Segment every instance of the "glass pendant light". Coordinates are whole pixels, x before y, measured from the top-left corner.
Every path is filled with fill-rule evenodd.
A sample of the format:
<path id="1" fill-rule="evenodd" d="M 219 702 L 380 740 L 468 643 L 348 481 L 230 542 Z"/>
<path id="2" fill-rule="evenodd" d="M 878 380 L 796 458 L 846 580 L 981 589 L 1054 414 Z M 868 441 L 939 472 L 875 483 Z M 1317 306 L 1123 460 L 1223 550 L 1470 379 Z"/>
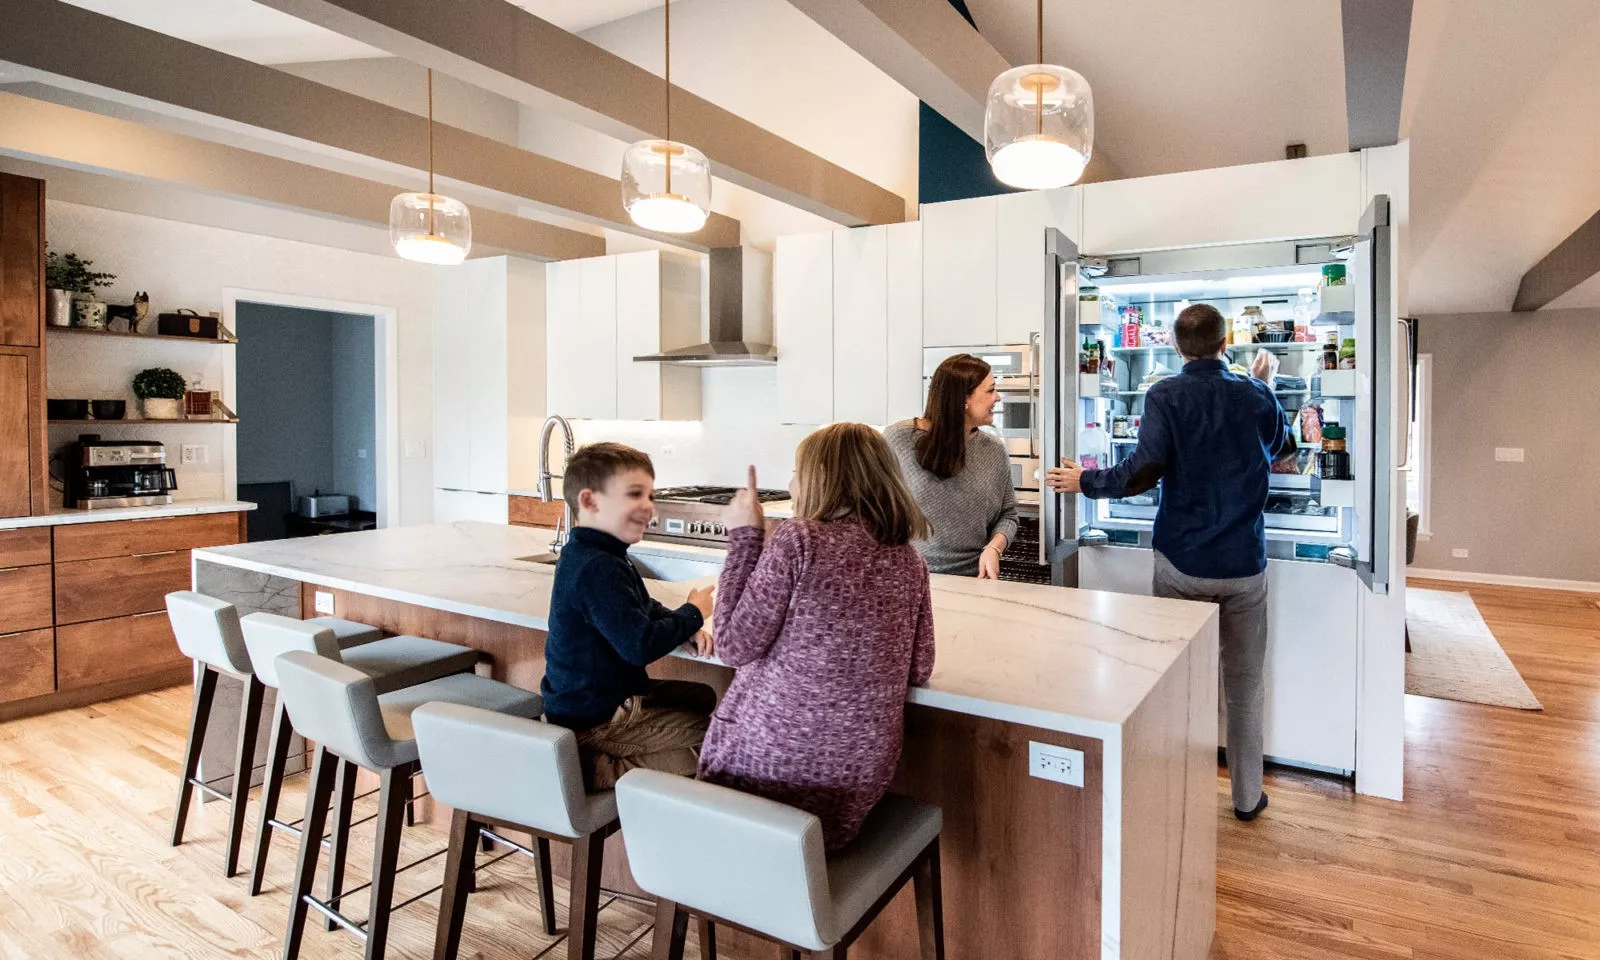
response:
<path id="1" fill-rule="evenodd" d="M 665 138 L 645 140 L 631 144 L 624 153 L 621 181 L 623 203 L 634 223 L 645 229 L 666 233 L 692 233 L 701 229 L 709 216 L 711 201 L 711 179 L 708 159 L 698 149 L 671 140 L 670 0 L 665 0 L 665 72 L 666 108 Z"/>
<path id="2" fill-rule="evenodd" d="M 398 195 L 391 202 L 389 217 L 389 232 L 391 243 L 400 257 L 417 262 L 446 265 L 460 264 L 471 249 L 471 222 L 469 209 L 461 201 L 434 194 L 432 68 L 427 71 L 429 144 L 428 153 L 429 188 L 427 193 L 406 193 Z"/>
<path id="3" fill-rule="evenodd" d="M 985 147 L 993 172 L 1002 183 L 1024 189 L 1049 189 L 1067 186 L 1080 178 L 1093 152 L 1093 107 L 1091 90 L 1083 76 L 1066 67 L 1043 64 L 1043 0 L 1037 0 L 1038 63 L 1016 67 L 997 76 L 988 93 L 985 122 Z"/>

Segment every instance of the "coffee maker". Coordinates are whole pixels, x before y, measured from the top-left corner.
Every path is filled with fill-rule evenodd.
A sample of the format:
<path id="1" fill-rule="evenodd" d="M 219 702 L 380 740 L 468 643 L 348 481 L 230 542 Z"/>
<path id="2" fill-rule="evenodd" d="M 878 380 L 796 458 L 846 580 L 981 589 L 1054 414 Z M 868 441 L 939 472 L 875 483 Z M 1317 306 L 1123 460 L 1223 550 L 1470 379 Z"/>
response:
<path id="1" fill-rule="evenodd" d="M 64 459 L 67 469 L 64 485 L 64 505 L 69 508 L 88 509 L 157 505 L 172 503 L 171 491 L 177 489 L 175 471 L 167 466 L 165 450 L 161 443 L 150 441 L 108 441 L 95 434 L 84 434 L 71 445 Z"/>

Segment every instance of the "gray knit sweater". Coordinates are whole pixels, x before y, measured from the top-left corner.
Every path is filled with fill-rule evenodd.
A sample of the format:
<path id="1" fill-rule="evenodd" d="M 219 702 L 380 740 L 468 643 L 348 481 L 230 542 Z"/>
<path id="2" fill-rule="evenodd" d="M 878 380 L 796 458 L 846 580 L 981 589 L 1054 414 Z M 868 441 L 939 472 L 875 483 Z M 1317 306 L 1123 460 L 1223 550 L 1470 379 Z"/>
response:
<path id="1" fill-rule="evenodd" d="M 973 431 L 968 438 L 964 470 L 947 479 L 941 479 L 921 467 L 916 458 L 915 441 L 920 432 L 912 419 L 890 424 L 883 433 L 900 464 L 909 488 L 933 529 L 929 539 L 915 543 L 932 573 L 976 576 L 982 549 L 996 533 L 1004 536 L 1009 544 L 1017 531 L 1017 510 L 1007 450 L 999 439 L 981 431 Z"/>

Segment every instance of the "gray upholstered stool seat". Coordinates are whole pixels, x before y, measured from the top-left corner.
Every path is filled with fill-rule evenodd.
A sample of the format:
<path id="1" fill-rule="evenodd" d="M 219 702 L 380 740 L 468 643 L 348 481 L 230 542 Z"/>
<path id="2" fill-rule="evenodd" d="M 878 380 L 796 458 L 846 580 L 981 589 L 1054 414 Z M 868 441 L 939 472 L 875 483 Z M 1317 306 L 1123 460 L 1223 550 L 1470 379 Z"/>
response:
<path id="1" fill-rule="evenodd" d="M 350 666 L 305 650 L 292 650 L 276 658 L 280 696 L 297 731 L 318 745 L 307 801 L 283 957 L 287 960 L 297 959 L 309 910 L 313 907 L 365 939 L 367 960 L 379 960 L 385 953 L 399 849 L 401 820 L 409 794 L 409 777 L 419 769 L 417 744 L 412 737 L 412 714 L 425 703 L 439 701 L 477 705 L 533 720 L 543 712 L 540 695 L 473 674 L 455 674 L 379 696 L 374 678 Z M 330 896 L 323 902 L 310 895 L 321 850 L 321 839 L 340 759 L 379 774 L 380 794 L 368 917 L 364 929 L 338 911 L 343 862 L 330 862 Z"/>
<path id="2" fill-rule="evenodd" d="M 549 852 L 551 839 L 572 842 L 568 951 L 570 960 L 593 960 L 604 841 L 618 826 L 614 792 L 585 793 L 575 735 L 566 728 L 470 706 L 435 701 L 418 708 L 410 717 L 431 794 L 455 810 L 436 937 L 434 960 L 456 960 L 478 838 L 492 829 L 506 827 L 531 834 L 540 883 L 542 917 L 546 934 L 556 933 Z M 489 835 L 510 844 L 496 832 Z"/>
<path id="3" fill-rule="evenodd" d="M 689 914 L 738 926 L 779 943 L 788 952 L 840 958 L 893 894 L 910 879 L 915 882 L 923 956 L 943 958 L 942 903 L 939 891 L 938 840 L 943 817 L 937 807 L 891 793 L 870 814 L 854 842 L 834 855 L 825 854 L 820 819 L 796 808 L 728 788 L 653 771 L 635 770 L 621 778 L 616 793 L 630 867 L 638 885 L 659 899 L 656 917 L 657 957 L 681 958 Z"/>
<path id="4" fill-rule="evenodd" d="M 240 626 L 257 678 L 269 689 L 278 689 L 277 657 L 292 650 L 302 650 L 340 661 L 371 678 L 379 694 L 459 673 L 471 673 L 481 656 L 472 648 L 414 636 L 382 637 L 382 631 L 356 622 L 329 617 L 302 620 L 266 613 L 252 613 L 240 619 Z M 261 797 L 255 850 L 248 891 L 255 896 L 262 888 L 273 832 L 280 829 L 298 836 L 299 828 L 276 817 L 292 739 L 296 732 L 280 697 L 274 712 L 267 766 Z M 354 769 L 343 771 L 333 825 L 334 861 L 342 863 L 348 818 L 342 814 L 354 799 Z"/>

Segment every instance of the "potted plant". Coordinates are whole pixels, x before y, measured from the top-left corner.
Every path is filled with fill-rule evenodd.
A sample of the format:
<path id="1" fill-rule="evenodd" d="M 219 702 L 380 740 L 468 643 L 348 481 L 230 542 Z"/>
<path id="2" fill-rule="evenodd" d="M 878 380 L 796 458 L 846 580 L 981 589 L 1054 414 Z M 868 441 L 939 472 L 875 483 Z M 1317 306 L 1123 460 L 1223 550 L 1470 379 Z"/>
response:
<path id="1" fill-rule="evenodd" d="M 182 415 L 182 400 L 185 394 L 186 382 L 178 373 L 168 368 L 149 368 L 139 372 L 133 379 L 132 390 L 142 403 L 142 413 L 145 419 L 180 419 Z"/>
<path id="2" fill-rule="evenodd" d="M 90 305 L 100 303 L 93 296 L 95 288 L 108 287 L 115 278 L 114 274 L 91 270 L 93 261 L 82 259 L 72 253 L 62 254 L 53 250 L 46 253 L 47 321 L 54 326 L 69 326 L 74 316 L 74 303 L 80 301 Z M 101 302 L 98 307 L 77 308 L 77 317 L 80 326 L 101 329 L 106 327 L 106 308 Z"/>

